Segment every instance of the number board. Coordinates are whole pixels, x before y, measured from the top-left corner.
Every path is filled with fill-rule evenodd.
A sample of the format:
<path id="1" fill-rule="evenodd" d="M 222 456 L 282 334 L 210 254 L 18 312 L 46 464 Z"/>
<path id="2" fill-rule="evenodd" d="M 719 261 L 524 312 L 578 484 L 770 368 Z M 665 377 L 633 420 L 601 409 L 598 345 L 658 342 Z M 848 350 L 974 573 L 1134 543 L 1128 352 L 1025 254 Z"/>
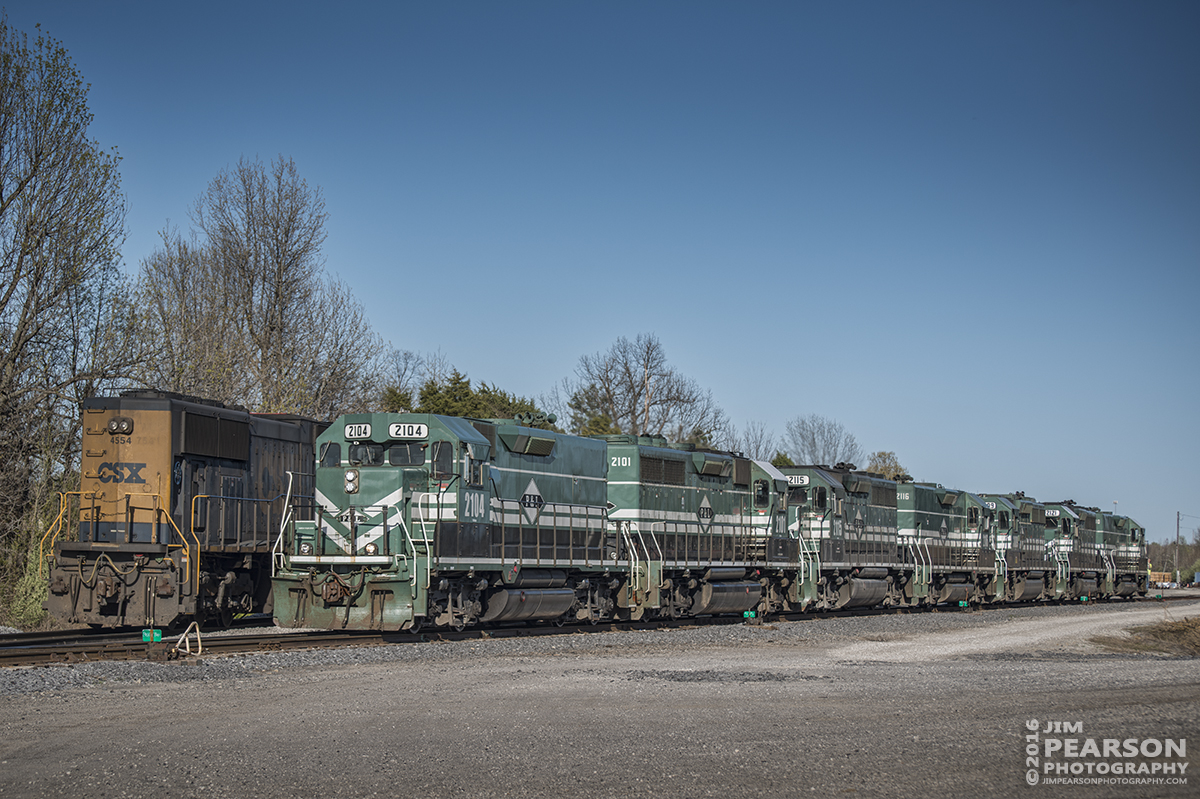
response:
<path id="1" fill-rule="evenodd" d="M 809 484 L 809 475 L 787 475 L 789 485 L 798 486 L 805 486 Z"/>
<path id="2" fill-rule="evenodd" d="M 1046 509 L 1044 514 L 1048 517 L 1056 517 L 1060 516 L 1060 511 L 1056 509 Z"/>
<path id="3" fill-rule="evenodd" d="M 425 424 L 411 423 L 391 423 L 388 429 L 390 438 L 395 439 L 423 439 L 428 437 L 428 426 Z"/>
<path id="4" fill-rule="evenodd" d="M 350 440 L 358 440 L 369 439 L 372 433 L 372 429 L 370 423 L 355 423 L 345 425 L 344 434 L 345 439 Z"/>

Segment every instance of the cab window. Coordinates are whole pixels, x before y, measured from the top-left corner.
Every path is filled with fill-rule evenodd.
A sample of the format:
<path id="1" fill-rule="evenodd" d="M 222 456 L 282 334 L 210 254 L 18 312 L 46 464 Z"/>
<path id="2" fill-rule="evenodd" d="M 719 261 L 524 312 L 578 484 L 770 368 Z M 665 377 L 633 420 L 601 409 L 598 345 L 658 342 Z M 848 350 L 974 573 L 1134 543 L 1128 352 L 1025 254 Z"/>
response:
<path id="1" fill-rule="evenodd" d="M 452 442 L 446 441 L 436 441 L 433 445 L 433 473 L 441 475 L 448 475 L 453 473 L 453 446 Z"/>
<path id="2" fill-rule="evenodd" d="M 424 465 L 425 460 L 424 447 L 421 443 L 411 442 L 391 445 L 388 450 L 388 463 L 393 466 L 419 466 Z"/>
<path id="3" fill-rule="evenodd" d="M 816 488 L 816 505 L 817 509 L 823 510 L 827 509 L 827 489 L 823 486 Z"/>
<path id="4" fill-rule="evenodd" d="M 336 467 L 340 466 L 341 460 L 341 445 L 337 442 L 326 442 L 321 446 L 320 453 L 320 465 L 323 467 Z"/>
<path id="5" fill-rule="evenodd" d="M 361 444 L 350 444 L 348 450 L 348 459 L 351 464 L 365 466 L 377 466 L 383 464 L 384 448 L 382 444 L 368 443 Z"/>
<path id="6" fill-rule="evenodd" d="M 765 480 L 757 480 L 754 484 L 754 497 L 755 507 L 760 508 L 768 507 L 770 503 L 770 498 L 768 482 Z"/>
<path id="7" fill-rule="evenodd" d="M 807 490 L 802 487 L 793 487 L 789 489 L 788 498 L 789 505 L 794 505 L 798 506 L 807 503 Z"/>

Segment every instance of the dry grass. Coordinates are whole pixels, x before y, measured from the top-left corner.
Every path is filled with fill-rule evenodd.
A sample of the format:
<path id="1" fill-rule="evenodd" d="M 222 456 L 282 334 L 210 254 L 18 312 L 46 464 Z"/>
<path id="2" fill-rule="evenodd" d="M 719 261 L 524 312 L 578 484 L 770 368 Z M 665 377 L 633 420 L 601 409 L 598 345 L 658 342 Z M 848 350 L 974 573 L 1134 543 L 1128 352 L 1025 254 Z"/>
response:
<path id="1" fill-rule="evenodd" d="M 1094 642 L 1114 651 L 1140 653 L 1160 653 L 1179 656 L 1192 657 L 1200 657 L 1200 616 L 1178 621 L 1165 621 L 1149 625 L 1140 626 L 1129 629 L 1127 636 L 1101 636 L 1090 639 Z"/>

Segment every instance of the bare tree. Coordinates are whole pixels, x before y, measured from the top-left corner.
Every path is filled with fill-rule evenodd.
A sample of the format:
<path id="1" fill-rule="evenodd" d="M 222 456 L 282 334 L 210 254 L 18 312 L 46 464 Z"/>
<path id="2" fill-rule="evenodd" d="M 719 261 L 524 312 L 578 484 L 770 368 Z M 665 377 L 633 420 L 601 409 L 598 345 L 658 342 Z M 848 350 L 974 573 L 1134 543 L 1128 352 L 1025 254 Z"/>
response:
<path id="1" fill-rule="evenodd" d="M 707 443 L 727 424 L 725 414 L 716 404 L 711 391 L 702 389 L 692 380 L 682 375 L 667 363 L 665 351 L 657 337 L 651 334 L 639 334 L 635 340 L 619 337 L 608 351 L 582 356 L 576 369 L 577 381 L 570 386 L 571 427 L 580 432 L 596 432 L 602 427 L 605 431 L 666 436 L 674 440 Z"/>
<path id="2" fill-rule="evenodd" d="M 77 401 L 121 379 L 138 356 L 131 332 L 129 308 L 118 268 L 124 233 L 125 201 L 121 192 L 117 153 L 104 151 L 87 136 L 92 117 L 87 104 L 88 87 L 60 43 L 41 33 L 31 47 L 26 35 L 10 28 L 6 17 L 0 17 L 0 611 L 11 607 L 13 578 L 36 561 L 26 558 L 42 528 L 42 515 L 55 490 L 67 488 L 75 476 L 71 464 L 77 448 Z M 34 615 L 40 615 L 36 593 L 26 592 Z"/>
<path id="3" fill-rule="evenodd" d="M 381 358 L 384 348 L 382 340 L 372 329 L 364 307 L 354 297 L 348 286 L 332 277 L 318 282 L 307 318 L 309 324 L 298 331 L 296 359 L 287 365 L 286 372 L 297 376 L 294 386 L 276 388 L 277 399 L 284 408 L 299 408 L 301 412 L 323 419 L 331 419 L 339 414 L 373 410 L 383 372 Z"/>
<path id="4" fill-rule="evenodd" d="M 349 288 L 325 274 L 321 252 L 326 215 L 320 190 L 308 187 L 291 160 L 281 158 L 267 166 L 242 159 L 233 170 L 220 172 L 197 201 L 192 215 L 194 239 L 186 243 L 177 233 L 164 232 L 162 246 L 143 262 L 139 293 L 148 312 L 145 322 L 149 337 L 162 342 L 163 359 L 149 364 L 142 378 L 147 384 L 246 405 L 255 411 L 300 413 L 320 417 L 371 409 L 379 404 L 384 347 Z"/>
<path id="5" fill-rule="evenodd" d="M 412 351 L 392 348 L 387 353 L 384 379 L 379 402 L 379 409 L 385 412 L 410 412 L 417 406 L 417 396 L 421 386 L 420 376 L 425 368 L 425 361 L 419 354 Z"/>
<path id="6" fill-rule="evenodd" d="M 797 464 L 814 465 L 833 465 L 839 463 L 856 463 L 863 459 L 863 451 L 856 438 L 838 422 L 815 414 L 802 417 L 797 417 L 787 422 L 786 437 L 788 453 Z"/>
<path id="7" fill-rule="evenodd" d="M 750 421 L 741 429 L 731 425 L 726 436 L 718 440 L 717 444 L 720 448 L 735 452 L 740 452 L 753 459 L 760 460 L 771 460 L 779 450 L 779 443 L 774 434 L 762 422 Z"/>
<path id="8" fill-rule="evenodd" d="M 268 170 L 260 161 L 242 159 L 233 170 L 219 173 L 194 205 L 193 222 L 205 238 L 210 254 L 224 278 L 230 302 L 228 312 L 240 316 L 239 323 L 250 358 L 243 364 L 252 377 L 250 405 L 260 411 L 300 411 L 294 395 L 298 382 L 307 383 L 297 371 L 304 368 L 301 339 L 312 327 L 304 313 L 312 308 L 310 298 L 323 277 L 322 247 L 326 217 L 321 190 L 308 188 L 291 159 L 274 161 Z"/>
<path id="9" fill-rule="evenodd" d="M 144 365 L 141 376 L 145 383 L 158 389 L 190 394 L 237 404 L 243 403 L 251 394 L 249 374 L 243 366 L 252 358 L 248 343 L 241 334 L 240 319 L 229 310 L 234 300 L 232 288 L 218 262 L 202 242 L 184 240 L 176 230 L 163 230 L 161 247 L 143 261 L 138 293 L 148 340 L 156 342 L 157 352 Z"/>
<path id="10" fill-rule="evenodd" d="M 447 385 L 451 380 L 453 374 L 457 371 L 443 352 L 439 348 L 436 352 L 420 357 L 421 385 L 432 383 L 436 386 L 441 387 Z"/>

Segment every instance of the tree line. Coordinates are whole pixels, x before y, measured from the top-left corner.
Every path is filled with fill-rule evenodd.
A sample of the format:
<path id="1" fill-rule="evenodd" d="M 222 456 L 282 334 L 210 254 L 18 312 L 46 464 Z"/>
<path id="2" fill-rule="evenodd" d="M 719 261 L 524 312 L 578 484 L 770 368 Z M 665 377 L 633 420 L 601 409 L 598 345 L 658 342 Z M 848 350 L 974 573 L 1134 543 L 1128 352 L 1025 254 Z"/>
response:
<path id="1" fill-rule="evenodd" d="M 27 626 L 40 619 L 45 588 L 38 576 L 38 545 L 57 510 L 57 493 L 77 488 L 81 402 L 88 397 L 144 388 L 195 395 L 262 412 L 293 413 L 327 420 L 350 411 L 410 411 L 493 418 L 550 410 L 564 430 L 579 434 L 630 433 L 731 450 L 782 463 L 861 463 L 864 451 L 840 424 L 817 416 L 796 418 L 779 440 L 758 422 L 736 428 L 708 390 L 670 364 L 661 341 L 651 332 L 617 339 L 608 350 L 581 356 L 573 374 L 539 398 L 522 397 L 460 373 L 441 352 L 424 355 L 392 347 L 375 331 L 351 289 L 326 270 L 323 253 L 328 215 L 321 189 L 305 182 L 293 160 L 282 156 L 267 163 L 244 158 L 216 175 L 190 206 L 186 230 L 166 225 L 153 252 L 129 275 L 121 269 L 127 204 L 121 189 L 119 152 L 89 138 L 88 85 L 60 42 L 39 31 L 32 41 L 0 15 L 0 617 Z M 872 458 L 870 463 L 899 470 L 899 463 Z"/>
<path id="2" fill-rule="evenodd" d="M 1148 559 L 1152 572 L 1170 572 L 1172 582 L 1178 577 L 1180 582 L 1186 584 L 1200 581 L 1200 527 L 1189 530 L 1182 530 L 1177 538 L 1169 541 L 1148 543 L 1147 551 Z"/>

